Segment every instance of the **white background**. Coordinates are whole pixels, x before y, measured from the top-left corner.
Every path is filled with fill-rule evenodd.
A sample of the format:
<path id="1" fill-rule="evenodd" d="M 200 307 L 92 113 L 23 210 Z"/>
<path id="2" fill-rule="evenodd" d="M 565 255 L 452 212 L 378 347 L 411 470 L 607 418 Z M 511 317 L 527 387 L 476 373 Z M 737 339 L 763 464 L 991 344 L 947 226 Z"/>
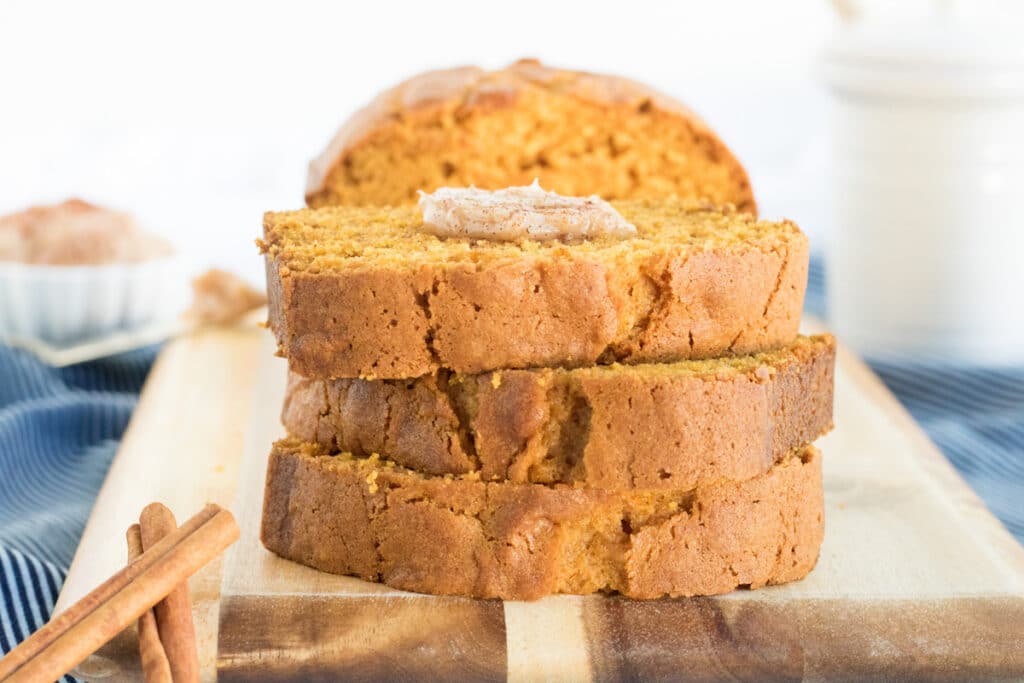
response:
<path id="1" fill-rule="evenodd" d="M 496 68 L 523 56 L 536 56 L 554 65 L 622 74 L 647 82 L 687 102 L 710 122 L 749 168 L 764 215 L 797 219 L 819 249 L 827 231 L 823 193 L 828 161 L 825 140 L 828 101 L 817 76 L 818 54 L 840 22 L 827 0 L 618 1 L 564 2 L 290 2 L 284 3 L 152 2 L 36 2 L 0 0 L 0 213 L 73 195 L 134 211 L 147 227 L 170 237 L 197 267 L 213 264 L 234 268 L 259 282 L 261 269 L 252 241 L 259 233 L 261 212 L 302 206 L 307 161 L 318 153 L 346 117 L 382 89 L 421 70 L 470 63 Z M 929 3 L 925 0 L 846 0 L 904 9 Z M 987 2 L 1020 9 L 1024 2 Z"/>
<path id="2" fill-rule="evenodd" d="M 260 280 L 259 262 L 253 245 L 263 211 L 301 206 L 307 163 L 325 145 L 341 121 L 380 90 L 418 71 L 467 63 L 497 68 L 521 56 L 534 56 L 556 65 L 622 74 L 647 82 L 686 101 L 714 125 L 748 167 L 765 211 L 815 223 L 817 188 L 800 186 L 820 144 L 821 97 L 813 76 L 815 55 L 835 20 L 828 2 L 732 0 L 717 2 L 312 2 L 267 3 L 0 2 L 0 213 L 73 195 L 134 211 L 150 229 L 169 236 L 199 265 L 226 265 Z"/>

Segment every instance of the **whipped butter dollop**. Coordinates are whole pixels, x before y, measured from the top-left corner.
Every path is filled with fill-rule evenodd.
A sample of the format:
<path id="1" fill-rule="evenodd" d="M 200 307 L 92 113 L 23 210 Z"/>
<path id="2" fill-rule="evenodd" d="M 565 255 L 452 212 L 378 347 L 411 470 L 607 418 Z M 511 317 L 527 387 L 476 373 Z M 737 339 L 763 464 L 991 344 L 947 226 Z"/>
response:
<path id="1" fill-rule="evenodd" d="M 523 239 L 541 240 L 586 238 L 604 236 L 624 238 L 637 235 L 636 227 L 630 223 L 606 201 L 595 195 L 588 197 L 571 197 L 543 190 L 536 179 L 533 184 L 491 191 L 474 188 L 441 188 L 429 194 L 420 191 L 419 206 L 423 213 L 423 229 L 440 237 L 464 237 L 508 241 Z"/>

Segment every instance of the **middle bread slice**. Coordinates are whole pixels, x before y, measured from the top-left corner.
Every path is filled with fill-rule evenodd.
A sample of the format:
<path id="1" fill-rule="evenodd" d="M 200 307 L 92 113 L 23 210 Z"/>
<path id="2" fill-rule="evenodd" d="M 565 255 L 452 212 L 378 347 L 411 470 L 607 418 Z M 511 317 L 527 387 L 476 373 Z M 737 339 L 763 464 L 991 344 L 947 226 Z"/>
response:
<path id="1" fill-rule="evenodd" d="M 408 380 L 313 380 L 291 374 L 282 417 L 288 432 L 300 439 L 361 456 L 381 454 L 401 466 L 431 475 L 479 473 L 481 479 L 528 483 L 564 483 L 611 490 L 658 488 L 684 490 L 723 480 L 742 481 L 765 473 L 797 446 L 812 442 L 831 428 L 835 342 L 830 335 L 802 337 L 781 350 L 734 358 L 657 364 L 617 365 L 569 369 L 510 370 L 466 375 L 443 372 Z"/>

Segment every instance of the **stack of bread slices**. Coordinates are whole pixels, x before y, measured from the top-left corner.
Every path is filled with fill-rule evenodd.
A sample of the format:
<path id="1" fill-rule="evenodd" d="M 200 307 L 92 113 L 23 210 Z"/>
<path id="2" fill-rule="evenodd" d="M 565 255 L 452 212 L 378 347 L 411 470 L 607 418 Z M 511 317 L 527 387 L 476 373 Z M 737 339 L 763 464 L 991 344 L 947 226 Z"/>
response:
<path id="1" fill-rule="evenodd" d="M 531 233 L 545 199 L 485 213 L 487 231 L 439 226 L 419 205 L 355 206 L 365 202 L 265 215 L 262 248 L 266 258 L 271 327 L 291 373 L 282 417 L 290 436 L 274 445 L 269 460 L 262 529 L 263 544 L 278 555 L 328 572 L 348 574 L 415 592 L 529 600 L 551 593 L 616 592 L 633 598 L 704 595 L 801 579 L 814 567 L 824 531 L 821 457 L 811 443 L 832 427 L 834 339 L 798 335 L 808 264 L 808 240 L 793 223 L 756 220 L 751 199 L 744 210 L 676 197 L 613 200 L 609 208 L 630 232 L 587 232 L 595 199 L 559 201 L 558 226 L 585 226 L 582 232 Z M 473 214 L 457 191 L 447 216 Z M 352 145 L 335 149 L 335 165 L 344 166 Z M 354 197 L 352 186 L 317 195 Z M 321 172 L 321 183 L 352 176 Z M 719 149 L 713 160 L 732 166 Z M 636 116 L 653 116 L 648 103 Z"/>

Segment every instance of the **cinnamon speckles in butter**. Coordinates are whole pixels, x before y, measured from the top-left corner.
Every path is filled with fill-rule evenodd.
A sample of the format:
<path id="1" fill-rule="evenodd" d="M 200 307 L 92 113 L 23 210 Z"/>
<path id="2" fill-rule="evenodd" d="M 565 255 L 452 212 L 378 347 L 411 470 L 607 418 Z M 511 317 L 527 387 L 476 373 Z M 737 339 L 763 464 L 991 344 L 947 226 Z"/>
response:
<path id="1" fill-rule="evenodd" d="M 607 202 L 596 195 L 588 197 L 570 197 L 543 190 L 535 179 L 532 185 L 490 191 L 473 188 L 441 188 L 430 194 L 420 192 L 419 205 L 423 213 L 423 230 L 444 237 L 463 237 L 504 241 L 570 239 L 606 236 L 624 238 L 637 235 L 637 229 Z"/>

